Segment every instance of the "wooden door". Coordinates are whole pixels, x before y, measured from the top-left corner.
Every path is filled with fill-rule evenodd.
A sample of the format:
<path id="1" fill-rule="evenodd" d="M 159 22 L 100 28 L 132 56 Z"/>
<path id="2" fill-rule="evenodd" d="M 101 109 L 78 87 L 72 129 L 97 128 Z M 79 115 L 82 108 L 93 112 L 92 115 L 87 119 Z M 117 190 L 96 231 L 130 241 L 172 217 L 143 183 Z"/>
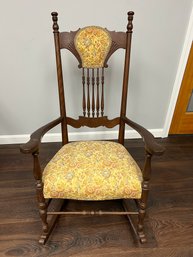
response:
<path id="1" fill-rule="evenodd" d="M 193 42 L 192 44 L 185 70 L 181 86 L 179 94 L 174 113 L 170 129 L 169 134 L 193 134 Z"/>

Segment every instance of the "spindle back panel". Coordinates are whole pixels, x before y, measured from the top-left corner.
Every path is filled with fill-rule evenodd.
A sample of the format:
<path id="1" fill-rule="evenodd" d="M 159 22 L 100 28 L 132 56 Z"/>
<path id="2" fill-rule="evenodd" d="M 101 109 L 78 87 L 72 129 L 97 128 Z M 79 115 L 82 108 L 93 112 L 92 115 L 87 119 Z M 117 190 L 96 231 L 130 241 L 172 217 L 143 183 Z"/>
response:
<path id="1" fill-rule="evenodd" d="M 85 29 L 79 29 L 76 31 L 66 32 L 62 32 L 59 34 L 60 42 L 60 49 L 67 49 L 75 56 L 78 61 L 78 67 L 82 69 L 82 115 L 85 117 L 89 117 L 96 118 L 104 116 L 104 108 L 105 104 L 104 99 L 104 88 L 105 82 L 104 69 L 108 67 L 107 62 L 110 57 L 114 52 L 120 48 L 126 49 L 126 33 L 122 32 L 109 31 L 105 29 L 98 27 L 93 26 L 85 28 L 96 28 L 106 32 L 109 35 L 111 43 L 109 49 L 107 47 L 106 57 L 105 55 L 104 61 L 102 65 L 97 65 L 96 63 L 92 62 L 90 66 L 84 66 L 83 68 L 83 63 L 80 55 L 77 50 L 76 43 L 77 34 L 80 34 L 80 31 L 83 31 Z M 86 43 L 88 43 L 89 38 L 85 38 Z M 98 49 L 93 49 L 93 51 L 96 51 L 96 55 Z M 97 41 L 95 45 L 98 43 Z M 99 53 L 100 56 L 100 50 Z"/>

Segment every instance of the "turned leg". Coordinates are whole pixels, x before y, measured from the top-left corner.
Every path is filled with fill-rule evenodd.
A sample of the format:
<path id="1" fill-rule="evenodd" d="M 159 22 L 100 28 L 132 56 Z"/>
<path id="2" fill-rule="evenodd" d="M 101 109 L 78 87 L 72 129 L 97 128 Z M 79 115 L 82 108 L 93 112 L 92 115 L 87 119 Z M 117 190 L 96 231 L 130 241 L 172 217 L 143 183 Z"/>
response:
<path id="1" fill-rule="evenodd" d="M 42 174 L 39 160 L 38 153 L 39 152 L 37 152 L 33 154 L 34 162 L 34 176 L 36 180 L 36 192 L 39 210 L 40 216 L 42 223 L 43 232 L 42 233 L 40 237 L 39 242 L 41 244 L 45 244 L 49 237 L 54 227 L 59 216 L 60 215 L 49 215 L 49 217 L 48 219 L 47 209 L 50 201 L 49 200 L 47 204 L 43 194 L 43 189 Z M 53 207 L 56 212 L 61 210 L 64 203 L 64 199 L 60 199 Z"/>
<path id="2" fill-rule="evenodd" d="M 151 172 L 151 157 L 153 156 L 146 152 L 146 156 L 145 163 L 143 171 L 143 175 L 142 190 L 142 194 L 141 198 L 138 202 L 139 212 L 138 219 L 137 232 L 141 243 L 145 243 L 147 241 L 146 238 L 144 231 L 144 220 L 146 212 L 147 203 L 149 190 L 149 183 Z"/>
<path id="3" fill-rule="evenodd" d="M 139 237 L 139 239 L 141 243 L 145 243 L 147 241 L 146 238 L 144 231 L 144 220 L 146 212 L 146 201 L 144 201 L 143 196 L 138 202 L 139 209 L 138 220 L 137 229 L 137 233 Z M 147 192 L 143 192 L 142 195 L 143 195 Z"/>
<path id="4" fill-rule="evenodd" d="M 43 194 L 43 190 L 42 175 L 40 164 L 39 160 L 38 153 L 34 153 L 33 155 L 34 161 L 34 176 L 36 180 L 36 192 L 38 204 L 39 209 L 40 217 L 42 221 L 42 224 L 43 232 L 46 233 L 48 232 L 47 213 L 47 205 Z"/>
<path id="5" fill-rule="evenodd" d="M 38 203 L 39 210 L 41 221 L 42 219 L 42 224 L 43 232 L 45 232 L 45 234 L 48 230 L 47 215 L 47 207 L 45 199 L 43 195 L 43 186 L 42 181 L 38 180 L 36 183 L 36 188 Z"/>

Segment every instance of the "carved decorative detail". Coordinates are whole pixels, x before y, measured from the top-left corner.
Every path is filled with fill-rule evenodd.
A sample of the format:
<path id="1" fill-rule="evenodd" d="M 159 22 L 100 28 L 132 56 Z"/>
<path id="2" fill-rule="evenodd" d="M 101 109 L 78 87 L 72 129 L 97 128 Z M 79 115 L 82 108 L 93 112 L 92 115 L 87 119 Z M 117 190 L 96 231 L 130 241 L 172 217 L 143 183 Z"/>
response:
<path id="1" fill-rule="evenodd" d="M 83 67 L 82 66 L 82 62 L 80 57 L 74 45 L 74 39 L 76 34 L 80 29 L 76 30 L 78 31 L 62 32 L 61 31 L 59 37 L 60 39 L 60 48 L 62 49 L 64 49 L 62 48 L 67 49 L 75 56 L 79 63 L 79 68 Z"/>
<path id="2" fill-rule="evenodd" d="M 133 27 L 133 22 L 132 24 L 134 13 L 135 12 L 130 11 L 129 13 L 128 11 L 128 20 L 127 31 L 128 33 L 132 33 Z"/>
<path id="3" fill-rule="evenodd" d="M 112 44 L 108 54 L 105 61 L 105 65 L 103 66 L 108 67 L 107 62 L 112 54 L 116 51 L 121 48 L 124 49 L 126 49 L 126 33 L 123 32 L 109 31 L 109 33 L 111 36 L 112 40 Z"/>
<path id="4" fill-rule="evenodd" d="M 51 15 L 52 15 L 53 25 L 53 31 L 54 33 L 58 33 L 59 29 L 59 26 L 57 22 L 58 20 L 58 13 L 56 12 L 52 12 Z"/>
<path id="5" fill-rule="evenodd" d="M 95 68 L 91 69 L 87 68 L 86 71 L 86 87 L 85 84 L 85 68 L 82 68 L 82 75 L 83 95 L 82 103 L 83 111 L 83 115 L 88 117 L 92 116 L 94 118 L 96 114 L 96 117 L 103 116 L 104 114 L 104 68 L 101 68 L 101 72 L 99 68 L 97 68 L 95 72 Z M 101 94 L 99 97 L 99 87 L 101 90 Z M 95 91 L 97 95 L 95 99 Z M 100 113 L 99 115 L 99 111 L 100 109 Z"/>
<path id="6" fill-rule="evenodd" d="M 99 107 L 100 109 L 99 102 L 99 68 L 97 68 L 97 75 L 96 80 L 97 88 L 97 92 L 96 107 L 96 112 L 98 118 L 99 116 Z"/>
<path id="7" fill-rule="evenodd" d="M 83 67 L 82 66 L 82 62 L 80 57 L 75 47 L 74 43 L 74 39 L 77 33 L 80 29 L 76 30 L 78 31 L 62 32 L 61 31 L 59 35 L 60 41 L 60 48 L 62 49 L 64 48 L 69 50 L 77 59 L 79 63 L 79 68 Z M 110 57 L 114 52 L 120 48 L 126 49 L 126 33 L 122 32 L 110 31 L 106 29 L 108 32 L 112 40 L 112 42 L 111 46 L 107 55 L 104 63 L 104 67 L 107 67 L 107 62 Z"/>
<path id="8" fill-rule="evenodd" d="M 89 69 L 87 69 L 87 114 L 89 118 L 90 116 L 90 90 L 89 85 L 90 87 L 90 82 Z"/>
<path id="9" fill-rule="evenodd" d="M 47 205 L 43 195 L 43 187 L 42 178 L 41 180 L 42 174 L 39 159 L 38 153 L 34 153 L 33 155 L 34 163 L 34 170 L 33 168 L 34 173 L 34 177 L 36 180 L 36 192 L 39 208 L 39 213 L 42 221 L 43 227 L 43 232 L 47 232 L 48 231 L 47 214 Z"/>
<path id="10" fill-rule="evenodd" d="M 101 116 L 105 115 L 104 114 L 104 68 L 102 68 L 101 83 L 102 90 L 101 95 Z"/>
<path id="11" fill-rule="evenodd" d="M 85 89 L 85 77 L 84 68 L 82 68 L 82 77 L 83 91 L 83 102 L 82 100 L 83 113 L 84 117 L 86 114 L 86 104 Z"/>
<path id="12" fill-rule="evenodd" d="M 95 96 L 94 91 L 95 93 L 95 82 L 94 69 L 92 69 L 92 117 L 96 116 L 95 115 Z"/>
<path id="13" fill-rule="evenodd" d="M 107 116 L 105 116 L 97 118 L 91 118 L 87 117 L 79 116 L 79 120 L 78 118 L 77 120 L 70 117 L 67 117 L 67 124 L 75 128 L 80 128 L 82 126 L 87 126 L 93 128 L 101 126 L 104 126 L 108 128 L 112 128 L 120 123 L 120 118 L 118 117 L 111 120 L 108 119 Z"/>
<path id="14" fill-rule="evenodd" d="M 146 238 L 143 230 L 144 224 L 144 218 L 145 218 L 147 202 L 149 190 L 149 182 L 151 174 L 151 161 L 152 155 L 146 152 L 145 163 L 143 171 L 143 175 L 142 190 L 142 195 L 140 200 L 138 200 L 139 210 L 138 222 L 137 231 L 139 237 L 142 243 L 146 242 Z"/>

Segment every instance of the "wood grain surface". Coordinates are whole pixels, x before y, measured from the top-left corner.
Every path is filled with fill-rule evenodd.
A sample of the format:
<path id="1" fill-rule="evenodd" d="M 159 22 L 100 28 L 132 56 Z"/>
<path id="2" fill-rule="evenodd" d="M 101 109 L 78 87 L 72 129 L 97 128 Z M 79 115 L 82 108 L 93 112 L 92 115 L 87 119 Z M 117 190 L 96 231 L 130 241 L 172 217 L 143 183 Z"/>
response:
<path id="1" fill-rule="evenodd" d="M 52 256 L 67 256 L 88 257 L 92 256 L 107 257 L 124 257 L 128 256 L 133 257 L 193 257 L 193 158 L 193 136 L 174 136 L 166 139 L 157 139 L 157 142 L 162 142 L 166 148 L 166 152 L 163 156 L 154 158 L 152 165 L 153 172 L 152 175 L 148 214 L 145 221 L 145 230 L 148 231 L 148 241 L 145 245 L 140 245 L 133 235 L 127 220 L 125 216 L 61 216 L 49 240 L 45 246 L 38 245 L 38 240 L 40 232 L 40 220 L 36 203 L 34 181 L 32 173 L 32 161 L 31 156 L 20 154 L 18 145 L 4 145 L 0 146 L 0 257 L 9 256 L 43 257 Z M 65 208 L 70 211 L 89 210 L 94 208 L 97 209 L 118 211 L 123 210 L 120 201 L 98 201 L 100 202 L 69 201 Z M 143 163 L 144 151 L 142 140 L 131 140 L 126 142 L 126 146 L 132 155 L 140 165 Z M 47 143 L 42 146 L 41 162 L 43 167 L 57 150 L 61 147 L 61 143 Z"/>

